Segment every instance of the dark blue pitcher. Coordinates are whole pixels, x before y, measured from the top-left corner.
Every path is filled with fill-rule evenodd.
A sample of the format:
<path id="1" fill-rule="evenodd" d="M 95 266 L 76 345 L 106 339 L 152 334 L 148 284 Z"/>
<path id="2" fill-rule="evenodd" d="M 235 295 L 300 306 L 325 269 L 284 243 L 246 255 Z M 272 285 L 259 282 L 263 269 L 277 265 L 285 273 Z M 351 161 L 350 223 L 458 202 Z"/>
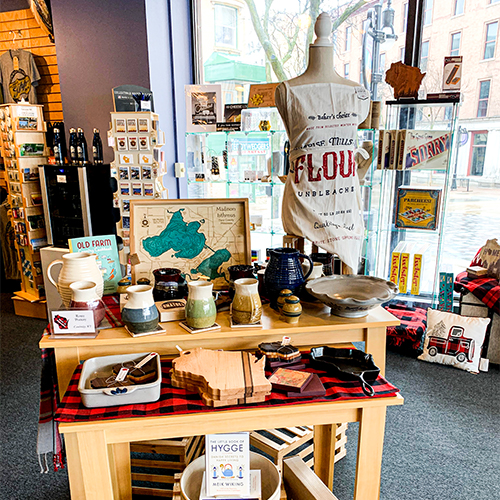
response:
<path id="1" fill-rule="evenodd" d="M 286 289 L 290 289 L 295 295 L 299 294 L 307 278 L 311 273 L 313 269 L 313 263 L 309 256 L 299 253 L 299 251 L 293 248 L 282 248 L 268 249 L 270 259 L 265 271 L 264 279 L 266 290 L 266 296 L 270 299 L 272 308 L 276 308 L 276 301 L 281 290 Z M 305 276 L 301 265 L 300 257 L 307 259 L 310 263 L 309 270 Z"/>

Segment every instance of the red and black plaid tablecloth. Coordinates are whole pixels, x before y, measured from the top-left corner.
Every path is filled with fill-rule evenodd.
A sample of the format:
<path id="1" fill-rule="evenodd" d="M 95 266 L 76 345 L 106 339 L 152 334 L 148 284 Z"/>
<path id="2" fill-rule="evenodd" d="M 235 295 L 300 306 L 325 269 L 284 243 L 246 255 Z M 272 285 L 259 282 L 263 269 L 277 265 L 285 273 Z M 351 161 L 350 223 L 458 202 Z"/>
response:
<path id="1" fill-rule="evenodd" d="M 394 301 L 383 307 L 389 312 L 398 318 L 401 323 L 400 325 L 387 327 L 387 338 L 388 346 L 405 351 L 411 352 L 415 355 L 419 355 L 422 352 L 423 340 L 426 329 L 426 321 L 427 311 L 422 308 L 408 306 L 406 303 Z"/>
<path id="2" fill-rule="evenodd" d="M 139 417 L 148 417 L 201 412 L 221 411 L 242 408 L 242 405 L 214 409 L 205 405 L 197 393 L 171 387 L 170 380 L 171 360 L 162 360 L 162 382 L 160 400 L 152 403 L 101 408 L 87 408 L 83 406 L 78 389 L 78 384 L 82 366 L 77 367 L 62 402 L 57 410 L 56 417 L 57 422 L 70 422 Z M 313 398 L 288 398 L 284 392 L 274 391 L 267 397 L 265 402 L 246 405 L 244 406 L 253 408 L 300 404 L 325 401 L 334 401 L 363 398 L 368 398 L 363 392 L 359 383 L 355 381 L 344 381 L 331 377 L 320 371 L 307 367 L 307 371 L 318 374 L 326 390 L 326 396 Z M 399 392 L 397 388 L 379 376 L 373 385 L 375 392 L 374 397 L 383 397 L 392 396 Z M 307 364 L 308 360 L 303 361 Z"/>
<path id="3" fill-rule="evenodd" d="M 493 278 L 469 278 L 466 272 L 462 272 L 456 276 L 454 286 L 455 292 L 460 293 L 462 288 L 466 289 L 496 313 L 500 315 L 500 282 Z"/>

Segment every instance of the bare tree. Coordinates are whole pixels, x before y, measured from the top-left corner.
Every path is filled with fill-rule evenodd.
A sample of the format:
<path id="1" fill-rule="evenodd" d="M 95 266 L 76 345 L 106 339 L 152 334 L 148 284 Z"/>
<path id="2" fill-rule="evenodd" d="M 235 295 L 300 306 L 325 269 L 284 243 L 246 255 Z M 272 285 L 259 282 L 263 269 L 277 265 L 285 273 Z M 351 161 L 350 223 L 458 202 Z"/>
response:
<path id="1" fill-rule="evenodd" d="M 313 39 L 314 29 L 314 21 L 320 13 L 323 0 L 299 0 L 299 9 L 294 13 L 273 10 L 273 0 L 264 0 L 264 12 L 259 12 L 254 0 L 245 0 L 248 7 L 253 27 L 266 56 L 266 74 L 269 81 L 271 76 L 269 66 L 279 81 L 284 81 L 295 75 L 305 68 L 303 64 L 307 64 L 308 48 Z M 365 0 L 357 0 L 349 3 L 340 9 L 336 9 L 333 13 L 333 32 L 353 14 L 367 3 Z M 306 26 L 301 21 L 306 15 L 311 22 Z M 298 43 L 302 36 L 305 43 Z"/>

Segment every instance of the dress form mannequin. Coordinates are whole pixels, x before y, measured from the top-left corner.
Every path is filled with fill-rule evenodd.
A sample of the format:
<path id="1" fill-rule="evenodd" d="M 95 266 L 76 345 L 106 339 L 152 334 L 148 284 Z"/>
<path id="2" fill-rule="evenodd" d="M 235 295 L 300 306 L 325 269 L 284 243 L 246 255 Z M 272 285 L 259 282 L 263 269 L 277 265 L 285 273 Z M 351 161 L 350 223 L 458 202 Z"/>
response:
<path id="1" fill-rule="evenodd" d="M 331 20 L 329 14 L 321 13 L 315 24 L 316 41 L 309 46 L 309 61 L 306 71 L 301 75 L 278 85 L 275 95 L 275 102 L 284 123 L 290 143 L 290 168 L 283 195 L 282 214 L 283 226 L 287 234 L 307 238 L 316 246 L 330 253 L 337 254 L 343 262 L 343 274 L 351 274 L 357 268 L 364 234 L 360 189 L 354 161 L 358 126 L 367 117 L 370 105 L 369 92 L 357 83 L 341 77 L 335 70 L 333 64 L 333 45 L 330 40 Z"/>
<path id="2" fill-rule="evenodd" d="M 323 12 L 318 17 L 315 24 L 314 30 L 317 37 L 314 43 L 309 45 L 309 59 L 307 68 L 303 74 L 287 81 L 290 86 L 294 86 L 315 83 L 335 83 L 353 86 L 359 86 L 359 84 L 350 80 L 341 77 L 335 70 L 333 63 L 333 56 L 334 52 L 332 43 L 330 37 L 332 26 L 331 18 L 327 13 Z"/>

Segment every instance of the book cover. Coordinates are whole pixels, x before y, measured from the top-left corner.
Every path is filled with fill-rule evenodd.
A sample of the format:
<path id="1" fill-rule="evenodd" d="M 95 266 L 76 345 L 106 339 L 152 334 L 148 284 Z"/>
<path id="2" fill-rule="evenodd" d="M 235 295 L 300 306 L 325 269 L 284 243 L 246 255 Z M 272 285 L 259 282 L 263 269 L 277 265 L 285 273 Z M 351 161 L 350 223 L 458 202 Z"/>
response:
<path id="1" fill-rule="evenodd" d="M 312 377 L 313 373 L 292 370 L 285 368 L 278 368 L 271 376 L 268 380 L 270 381 L 274 389 L 281 389 L 286 391 L 301 392 L 306 386 Z"/>
<path id="2" fill-rule="evenodd" d="M 391 130 L 390 133 L 390 154 L 389 169 L 393 170 L 396 169 L 397 150 L 399 134 L 400 131 L 396 130 Z"/>
<path id="3" fill-rule="evenodd" d="M 102 236 L 94 236 L 68 239 L 70 252 L 90 252 L 97 255 L 97 263 L 103 275 L 104 285 L 104 295 L 116 293 L 118 283 L 122 277 L 117 245 L 116 239 L 115 235 L 106 235 Z"/>
<path id="4" fill-rule="evenodd" d="M 203 472 L 202 484 L 201 485 L 199 500 L 217 500 L 215 499 L 224 500 L 261 500 L 261 472 L 260 468 L 255 470 L 250 470 L 250 494 L 247 496 L 230 495 L 216 496 L 208 496 L 206 490 L 206 472 Z"/>
<path id="5" fill-rule="evenodd" d="M 450 143 L 451 135 L 449 131 L 439 130 L 419 131 L 421 130 L 406 130 L 404 139 L 404 143 L 400 148 L 400 153 L 402 156 L 402 163 L 401 167 L 403 170 L 414 169 L 441 170 L 447 170 L 450 148 Z"/>
<path id="6" fill-rule="evenodd" d="M 377 156 L 377 169 L 380 169 L 379 170 L 383 168 L 383 160 L 382 162 L 384 148 L 383 148 L 385 132 L 384 130 L 380 130 L 379 133 L 378 149 Z"/>
<path id="7" fill-rule="evenodd" d="M 239 433 L 217 434 L 206 435 L 205 441 L 206 455 L 206 491 L 208 496 L 225 495 L 249 496 L 250 492 L 250 444 L 248 431 Z"/>
<path id="8" fill-rule="evenodd" d="M 445 303 L 446 311 L 451 312 L 453 311 L 453 287 L 454 277 L 453 273 L 446 273 L 446 292 Z"/>
<path id="9" fill-rule="evenodd" d="M 438 225 L 441 192 L 441 188 L 417 188 L 402 186 L 398 188 L 395 215 L 395 227 L 400 229 L 411 228 L 415 229 L 436 230 Z"/>
<path id="10" fill-rule="evenodd" d="M 439 283 L 438 304 L 438 310 L 445 311 L 446 309 L 446 274 L 448 274 L 444 272 L 440 272 L 439 275 Z"/>

